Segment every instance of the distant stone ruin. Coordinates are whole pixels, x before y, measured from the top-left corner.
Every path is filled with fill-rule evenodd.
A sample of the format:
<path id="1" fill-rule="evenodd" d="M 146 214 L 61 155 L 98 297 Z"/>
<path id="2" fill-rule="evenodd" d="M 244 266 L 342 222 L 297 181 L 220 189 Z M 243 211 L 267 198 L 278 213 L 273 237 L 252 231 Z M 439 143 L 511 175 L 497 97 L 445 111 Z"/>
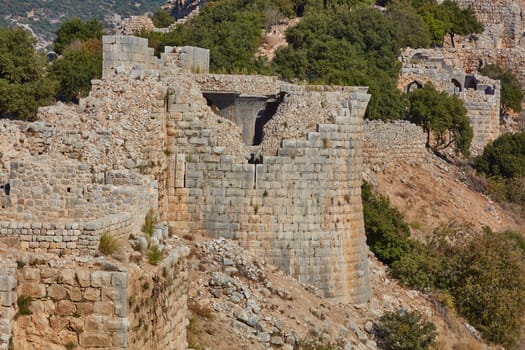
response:
<path id="1" fill-rule="evenodd" d="M 427 83 L 432 83 L 437 90 L 446 92 L 451 95 L 457 96 L 464 102 L 474 134 L 471 146 L 471 152 L 475 155 L 480 154 L 485 146 L 500 135 L 500 109 L 501 87 L 499 82 L 475 73 L 467 73 L 463 70 L 454 66 L 454 60 L 450 58 L 440 49 L 412 49 L 408 48 L 401 54 L 402 69 L 401 76 L 398 82 L 398 88 L 407 93 L 421 87 Z"/>

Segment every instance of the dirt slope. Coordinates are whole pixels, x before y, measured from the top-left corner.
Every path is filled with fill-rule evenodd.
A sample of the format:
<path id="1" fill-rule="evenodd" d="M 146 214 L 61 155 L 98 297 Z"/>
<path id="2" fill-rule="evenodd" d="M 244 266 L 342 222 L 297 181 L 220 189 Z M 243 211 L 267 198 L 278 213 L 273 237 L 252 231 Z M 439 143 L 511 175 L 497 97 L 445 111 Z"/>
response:
<path id="1" fill-rule="evenodd" d="M 299 345 L 319 340 L 324 344 L 332 344 L 334 349 L 378 349 L 374 337 L 370 331 L 377 320 L 385 311 L 397 311 L 401 308 L 419 311 L 437 325 L 439 334 L 436 349 L 445 350 L 452 349 L 455 344 L 478 344 L 477 349 L 489 349 L 483 345 L 479 345 L 463 323 L 422 293 L 401 288 L 396 282 L 388 277 L 385 267 L 370 255 L 370 271 L 373 296 L 370 302 L 358 305 L 334 304 L 316 294 L 312 287 L 302 285 L 272 266 L 267 265 L 260 259 L 249 254 L 231 240 L 199 240 L 186 242 L 191 249 L 189 262 L 190 266 L 189 307 L 192 312 L 192 318 L 188 327 L 190 348 L 222 350 L 231 349 L 300 349 Z"/>
<path id="2" fill-rule="evenodd" d="M 415 236 L 423 239 L 434 229 L 442 225 L 454 222 L 461 224 L 469 224 L 476 228 L 487 226 L 496 231 L 501 231 L 510 229 L 519 231 L 523 229 L 523 222 L 513 214 L 483 194 L 475 191 L 468 186 L 469 178 L 467 170 L 451 165 L 436 157 L 431 157 L 429 161 L 424 164 L 414 165 L 399 163 L 377 172 L 368 171 L 365 175 L 374 185 L 375 190 L 389 197 L 393 206 L 399 209 L 409 223 Z"/>

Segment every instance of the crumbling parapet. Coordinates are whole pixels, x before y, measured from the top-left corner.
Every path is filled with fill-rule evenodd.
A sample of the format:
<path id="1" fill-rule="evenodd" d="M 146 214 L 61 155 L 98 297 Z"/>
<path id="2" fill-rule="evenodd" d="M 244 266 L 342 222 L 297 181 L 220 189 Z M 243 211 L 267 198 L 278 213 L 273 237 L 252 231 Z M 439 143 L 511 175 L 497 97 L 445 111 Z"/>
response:
<path id="1" fill-rule="evenodd" d="M 201 48 L 187 46 L 175 48 L 171 47 L 166 47 L 160 58 L 154 56 L 154 49 L 149 47 L 147 39 L 133 36 L 123 35 L 103 36 L 103 70 L 102 77 L 106 79 L 117 73 L 128 72 L 133 79 L 141 79 L 148 75 L 158 75 L 160 70 L 164 68 L 170 69 L 174 71 L 185 70 L 197 73 L 207 73 L 209 70 L 209 50 Z"/>

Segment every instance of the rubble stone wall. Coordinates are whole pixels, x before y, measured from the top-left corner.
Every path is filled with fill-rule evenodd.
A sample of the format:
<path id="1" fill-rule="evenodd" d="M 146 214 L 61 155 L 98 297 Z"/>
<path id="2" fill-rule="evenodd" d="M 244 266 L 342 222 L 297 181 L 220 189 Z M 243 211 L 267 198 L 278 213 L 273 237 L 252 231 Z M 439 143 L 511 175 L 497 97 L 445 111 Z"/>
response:
<path id="1" fill-rule="evenodd" d="M 81 349 L 100 347 L 110 347 L 116 349 L 127 349 L 129 325 L 127 318 L 127 294 L 128 276 L 127 272 L 97 270 L 74 265 L 67 269 L 67 265 L 53 268 L 43 264 L 43 266 L 26 266 L 17 271 L 18 283 L 17 292 L 18 298 L 31 297 L 28 307 L 33 315 L 19 315 L 15 323 L 14 332 L 14 340 L 15 348 L 21 349 L 30 348 L 56 348 L 56 344 L 66 345 L 70 343 Z"/>
<path id="2" fill-rule="evenodd" d="M 35 252 L 66 253 L 77 255 L 96 254 L 100 237 L 104 232 L 118 237 L 134 232 L 139 232 L 149 209 L 157 210 L 158 196 L 157 181 L 151 181 L 148 177 L 126 171 L 113 171 L 107 172 L 103 183 L 92 182 L 94 177 L 86 165 L 77 161 L 63 159 L 58 161 L 46 156 L 39 156 L 11 163 L 9 203 L 8 207 L 0 213 L 0 237 L 16 237 L 19 242 L 19 249 Z"/>
<path id="3" fill-rule="evenodd" d="M 464 8 L 471 7 L 478 19 L 484 24 L 485 28 L 483 37 L 479 40 L 479 45 L 488 48 L 497 48 L 512 47 L 524 44 L 523 36 L 525 25 L 523 18 L 523 9 L 525 9 L 525 1 L 521 0 L 493 0 L 489 1 L 469 0 L 453 0 Z"/>
<path id="4" fill-rule="evenodd" d="M 364 127 L 363 154 L 364 168 L 372 170 L 382 170 L 396 164 L 403 162 L 409 162 L 415 165 L 420 165 L 424 163 L 428 160 L 429 154 L 425 147 L 426 141 L 426 136 L 421 127 L 406 121 L 387 122 L 366 120 Z"/>

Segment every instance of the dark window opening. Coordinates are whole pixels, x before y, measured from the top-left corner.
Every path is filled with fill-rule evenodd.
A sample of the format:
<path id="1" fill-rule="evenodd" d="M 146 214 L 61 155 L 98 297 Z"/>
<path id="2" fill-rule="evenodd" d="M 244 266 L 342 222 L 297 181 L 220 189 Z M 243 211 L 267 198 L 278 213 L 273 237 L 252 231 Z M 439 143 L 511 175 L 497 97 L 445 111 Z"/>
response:
<path id="1" fill-rule="evenodd" d="M 268 100 L 266 104 L 265 109 L 260 111 L 255 122 L 255 130 L 253 142 L 253 145 L 259 145 L 262 143 L 264 135 L 264 127 L 268 121 L 272 119 L 276 112 L 279 106 L 283 101 L 285 97 L 286 93 L 282 92 L 275 97 Z"/>
<path id="2" fill-rule="evenodd" d="M 0 186 L 0 190 L 3 190 L 5 194 L 6 195 L 10 195 L 10 185 L 8 182 L 7 184 L 1 185 Z"/>
<path id="3" fill-rule="evenodd" d="M 495 93 L 494 88 L 490 86 L 487 86 L 484 91 L 485 91 L 485 94 L 490 95 L 494 95 Z"/>
<path id="4" fill-rule="evenodd" d="M 70 193 L 71 191 L 71 187 L 67 187 L 67 192 Z"/>
<path id="5" fill-rule="evenodd" d="M 451 82 L 453 83 L 454 87 L 454 94 L 456 94 L 462 91 L 462 89 L 461 85 L 459 81 L 455 79 L 452 79 Z"/>
<path id="6" fill-rule="evenodd" d="M 477 88 L 478 81 L 477 80 L 474 76 L 470 75 L 467 75 L 465 78 L 465 83 L 464 85 L 465 89 L 472 89 L 476 90 Z"/>
<path id="7" fill-rule="evenodd" d="M 261 164 L 263 163 L 263 159 L 262 155 L 258 153 L 256 154 L 251 153 L 250 158 L 248 161 L 249 164 Z"/>
<path id="8" fill-rule="evenodd" d="M 407 93 L 413 92 L 414 91 L 423 87 L 422 84 L 416 81 L 414 81 L 408 85 L 407 88 Z"/>

